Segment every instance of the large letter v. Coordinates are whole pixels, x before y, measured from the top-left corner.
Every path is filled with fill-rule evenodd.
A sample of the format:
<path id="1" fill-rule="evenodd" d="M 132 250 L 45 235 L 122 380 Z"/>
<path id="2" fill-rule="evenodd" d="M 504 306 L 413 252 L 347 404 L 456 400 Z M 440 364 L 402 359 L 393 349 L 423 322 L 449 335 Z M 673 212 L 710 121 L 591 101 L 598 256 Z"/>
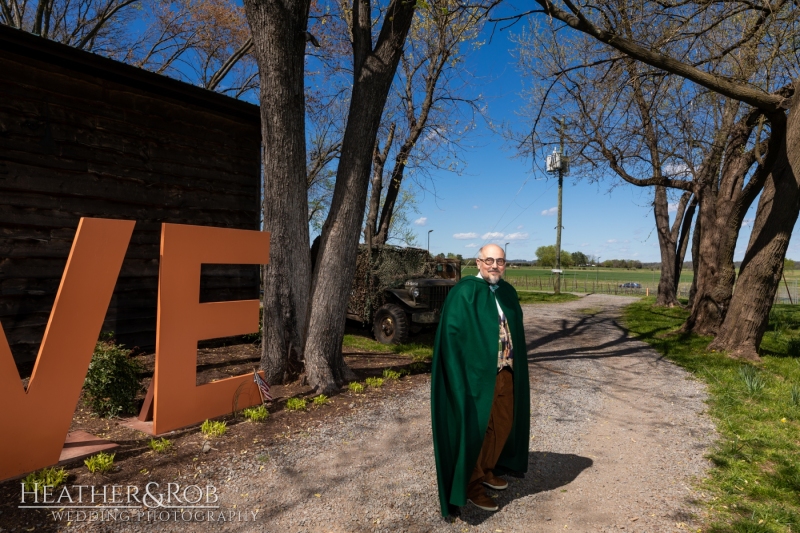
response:
<path id="1" fill-rule="evenodd" d="M 68 432 L 86 374 L 134 227 L 135 221 L 82 218 L 78 228 L 27 390 L 23 387 L 4 333 L 0 326 L 0 425 L 4 433 L 0 441 L 0 481 L 57 463 Z"/>

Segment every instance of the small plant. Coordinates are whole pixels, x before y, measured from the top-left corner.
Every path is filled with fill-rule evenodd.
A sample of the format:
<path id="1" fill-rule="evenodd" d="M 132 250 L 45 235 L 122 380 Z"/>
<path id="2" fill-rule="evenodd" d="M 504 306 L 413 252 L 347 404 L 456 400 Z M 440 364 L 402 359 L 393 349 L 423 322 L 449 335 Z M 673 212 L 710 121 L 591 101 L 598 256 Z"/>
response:
<path id="1" fill-rule="evenodd" d="M 247 408 L 243 410 L 243 416 L 253 422 L 261 422 L 267 419 L 269 415 L 269 412 L 263 404 L 261 405 Z"/>
<path id="2" fill-rule="evenodd" d="M 164 452 L 168 450 L 172 447 L 173 443 L 169 440 L 165 438 L 161 438 L 159 439 L 150 439 L 148 445 L 154 452 L 159 453 Z"/>
<path id="3" fill-rule="evenodd" d="M 425 362 L 421 361 L 417 361 L 412 363 L 409 365 L 411 371 L 414 372 L 420 373 L 426 371 L 428 366 Z"/>
<path id="4" fill-rule="evenodd" d="M 312 401 L 314 406 L 321 406 L 325 405 L 329 402 L 329 398 L 325 395 L 321 394 L 315 397 L 314 397 Z"/>
<path id="5" fill-rule="evenodd" d="M 358 382 L 351 382 L 348 386 L 349 390 L 354 393 L 357 394 L 363 393 L 365 389 L 364 385 Z"/>
<path id="6" fill-rule="evenodd" d="M 86 398 L 92 410 L 101 417 L 109 418 L 125 414 L 132 414 L 136 412 L 135 396 L 142 390 L 138 374 L 143 370 L 135 360 L 130 358 L 131 350 L 125 349 L 104 335 L 101 340 L 97 343 L 85 378 L 84 387 Z"/>
<path id="7" fill-rule="evenodd" d="M 383 374 L 384 379 L 391 380 L 399 380 L 401 377 L 401 373 L 397 371 L 389 369 L 384 369 Z"/>
<path id="8" fill-rule="evenodd" d="M 113 467 L 115 454 L 107 454 L 103 452 L 83 460 L 90 473 L 102 473 L 110 471 Z"/>
<path id="9" fill-rule="evenodd" d="M 22 481 L 25 491 L 30 492 L 38 492 L 43 494 L 46 485 L 54 489 L 62 485 L 68 479 L 68 474 L 64 468 L 48 467 L 36 472 L 28 474 Z"/>
<path id="10" fill-rule="evenodd" d="M 743 366 L 739 368 L 739 373 L 746 387 L 748 394 L 752 396 L 760 393 L 765 388 L 765 381 L 754 367 L 747 365 L 749 366 Z"/>
<path id="11" fill-rule="evenodd" d="M 302 398 L 289 398 L 286 403 L 286 410 L 296 411 L 305 410 L 306 408 L 306 400 Z"/>
<path id="12" fill-rule="evenodd" d="M 210 437 L 218 437 L 222 436 L 226 433 L 227 429 L 227 423 L 224 421 L 216 421 L 206 420 L 201 426 L 201 431 L 205 436 Z"/>
<path id="13" fill-rule="evenodd" d="M 371 387 L 372 388 L 380 388 L 384 383 L 384 379 L 382 378 L 374 377 L 370 377 L 365 380 L 367 386 Z"/>
<path id="14" fill-rule="evenodd" d="M 792 385 L 791 392 L 791 404 L 797 407 L 800 407 L 800 386 L 796 385 Z"/>

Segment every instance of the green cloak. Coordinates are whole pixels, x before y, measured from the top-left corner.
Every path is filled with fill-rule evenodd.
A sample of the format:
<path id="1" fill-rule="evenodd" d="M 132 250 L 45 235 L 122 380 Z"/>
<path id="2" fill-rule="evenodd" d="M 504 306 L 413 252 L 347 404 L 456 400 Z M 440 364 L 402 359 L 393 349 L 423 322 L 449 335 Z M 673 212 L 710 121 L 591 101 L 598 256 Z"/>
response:
<path id="1" fill-rule="evenodd" d="M 478 457 L 487 427 L 493 399 L 497 368 L 499 325 L 496 297 L 507 319 L 511 333 L 514 352 L 514 408 L 513 427 L 497 464 L 497 471 L 527 472 L 530 425 L 530 407 L 527 351 L 522 320 L 522 312 L 515 289 L 502 279 L 494 295 L 483 278 L 469 276 L 458 283 L 450 292 L 444 305 L 435 340 L 432 370 L 431 400 L 433 439 L 442 516 L 449 516 L 449 505 L 462 506 L 466 504 L 466 487 Z"/>

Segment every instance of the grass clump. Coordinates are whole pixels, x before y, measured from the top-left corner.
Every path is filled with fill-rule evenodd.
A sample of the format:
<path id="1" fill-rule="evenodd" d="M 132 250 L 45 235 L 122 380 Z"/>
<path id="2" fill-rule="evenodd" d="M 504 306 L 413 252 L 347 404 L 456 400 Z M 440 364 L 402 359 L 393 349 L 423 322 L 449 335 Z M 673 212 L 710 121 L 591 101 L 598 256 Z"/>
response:
<path id="1" fill-rule="evenodd" d="M 371 388 L 378 388 L 382 387 L 384 383 L 384 379 L 383 378 L 375 377 L 368 377 L 365 381 L 366 385 Z"/>
<path id="2" fill-rule="evenodd" d="M 347 334 L 343 340 L 343 347 L 372 352 L 391 353 L 413 357 L 423 357 L 428 359 L 432 359 L 433 351 L 432 340 L 428 343 L 411 343 L 391 345 L 386 345 L 366 337 L 357 335 Z"/>
<path id="3" fill-rule="evenodd" d="M 84 462 L 90 473 L 104 473 L 113 469 L 115 454 L 108 454 L 101 452 L 96 455 L 90 457 L 84 460 Z"/>
<path id="4" fill-rule="evenodd" d="M 286 402 L 285 406 L 287 410 L 294 411 L 300 411 L 306 409 L 307 403 L 305 399 L 301 398 L 289 398 Z"/>
<path id="5" fill-rule="evenodd" d="M 68 477 L 67 471 L 62 467 L 50 467 L 28 474 L 22 481 L 25 492 L 36 492 L 43 494 L 46 486 L 54 489 L 64 484 Z"/>
<path id="6" fill-rule="evenodd" d="M 269 415 L 267 408 L 262 403 L 262 405 L 245 408 L 242 412 L 243 416 L 247 419 L 253 422 L 261 422 L 267 419 Z"/>
<path id="7" fill-rule="evenodd" d="M 208 437 L 221 437 L 226 433 L 227 429 L 227 423 L 224 421 L 217 421 L 205 420 L 201 426 L 201 430 L 202 434 Z"/>
<path id="8" fill-rule="evenodd" d="M 167 451 L 172 447 L 173 443 L 169 439 L 163 438 L 157 439 L 151 438 L 148 444 L 151 449 L 155 452 L 160 453 Z"/>
<path id="9" fill-rule="evenodd" d="M 739 374 L 745 386 L 747 392 L 751 397 L 762 392 L 765 386 L 765 381 L 759 374 L 755 367 L 747 365 L 739 367 Z"/>
<path id="10" fill-rule="evenodd" d="M 321 406 L 325 405 L 329 402 L 329 398 L 325 395 L 324 394 L 320 394 L 312 399 L 312 402 L 314 406 Z"/>
<path id="11" fill-rule="evenodd" d="M 383 378 L 387 380 L 399 380 L 401 377 L 401 372 L 390 369 L 385 369 L 383 372 Z"/>
<path id="12" fill-rule="evenodd" d="M 134 398 L 142 389 L 139 379 L 139 374 L 143 369 L 135 360 L 130 357 L 131 351 L 115 343 L 112 338 L 107 337 L 97 343 L 85 378 L 84 387 L 85 396 L 92 411 L 98 415 L 106 418 L 135 413 L 137 406 Z"/>
<path id="13" fill-rule="evenodd" d="M 556 303 L 567 302 L 577 300 L 581 297 L 568 293 L 562 293 L 558 294 L 545 292 L 526 292 L 518 291 L 519 304 L 533 304 Z"/>
<path id="14" fill-rule="evenodd" d="M 742 533 L 747 532 L 788 533 L 800 530 L 800 465 L 796 459 L 800 454 L 800 386 L 800 360 L 791 357 L 788 340 L 794 338 L 800 325 L 800 310 L 777 304 L 771 314 L 770 331 L 765 335 L 761 351 L 762 363 L 757 367 L 705 349 L 712 338 L 677 332 L 690 311 L 683 309 L 654 307 L 652 297 L 626 307 L 625 322 L 629 329 L 668 358 L 682 366 L 707 384 L 709 413 L 715 419 L 720 438 L 709 455 L 714 467 L 701 485 L 710 496 L 707 500 L 709 523 L 702 529 L 710 533 Z"/>
<path id="15" fill-rule="evenodd" d="M 356 394 L 360 394 L 364 392 L 366 390 L 365 389 L 364 385 L 358 382 L 352 382 L 348 385 L 348 389 L 352 392 Z"/>

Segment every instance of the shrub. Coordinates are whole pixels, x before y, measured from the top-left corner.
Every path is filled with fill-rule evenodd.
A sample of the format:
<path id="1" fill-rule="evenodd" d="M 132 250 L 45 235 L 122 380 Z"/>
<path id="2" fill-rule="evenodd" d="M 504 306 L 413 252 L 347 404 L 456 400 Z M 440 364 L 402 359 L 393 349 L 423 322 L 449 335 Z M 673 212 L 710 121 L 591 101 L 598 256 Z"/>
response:
<path id="1" fill-rule="evenodd" d="M 94 456 L 85 459 L 84 462 L 90 473 L 95 473 L 99 472 L 102 473 L 110 471 L 113 467 L 115 454 L 107 454 L 102 452 Z"/>
<path id="2" fill-rule="evenodd" d="M 380 388 L 384 383 L 384 379 L 382 378 L 374 377 L 370 377 L 365 380 L 367 386 L 371 387 L 372 388 Z"/>
<path id="3" fill-rule="evenodd" d="M 86 398 L 93 412 L 102 417 L 112 417 L 124 414 L 134 414 L 136 410 L 135 395 L 142 390 L 138 375 L 142 370 L 141 366 L 134 360 L 130 358 L 131 351 L 126 349 L 110 340 L 100 340 L 96 345 L 87 373 L 84 384 Z"/>
<path id="4" fill-rule="evenodd" d="M 268 419 L 269 413 L 264 405 L 261 405 L 247 408 L 243 410 L 243 416 L 253 422 L 260 422 Z"/>
<path id="5" fill-rule="evenodd" d="M 160 439 L 151 439 L 149 442 L 149 447 L 157 453 L 160 453 L 166 451 L 172 447 L 172 442 L 164 437 Z"/>
<path id="6" fill-rule="evenodd" d="M 208 437 L 217 437 L 222 436 L 226 433 L 227 429 L 225 421 L 214 421 L 206 420 L 201 426 L 201 432 Z"/>
<path id="7" fill-rule="evenodd" d="M 28 474 L 22 481 L 25 491 L 30 492 L 35 491 L 44 494 L 44 486 L 50 486 L 54 489 L 62 485 L 68 479 L 68 474 L 64 468 L 48 467 L 36 472 Z"/>
<path id="8" fill-rule="evenodd" d="M 301 398 L 289 398 L 286 403 L 286 409 L 295 411 L 302 410 L 306 410 L 306 400 Z"/>
<path id="9" fill-rule="evenodd" d="M 314 397 L 312 401 L 315 406 L 320 406 L 324 405 L 328 403 L 329 399 L 326 395 L 322 394 L 319 395 L 315 397 Z"/>
<path id="10" fill-rule="evenodd" d="M 385 369 L 383 373 L 383 377 L 386 379 L 391 380 L 397 380 L 401 378 L 401 373 L 397 371 L 389 369 Z"/>
<path id="11" fill-rule="evenodd" d="M 363 384 L 356 382 L 351 382 L 348 386 L 349 390 L 354 393 L 358 394 L 363 393 L 365 389 Z"/>

